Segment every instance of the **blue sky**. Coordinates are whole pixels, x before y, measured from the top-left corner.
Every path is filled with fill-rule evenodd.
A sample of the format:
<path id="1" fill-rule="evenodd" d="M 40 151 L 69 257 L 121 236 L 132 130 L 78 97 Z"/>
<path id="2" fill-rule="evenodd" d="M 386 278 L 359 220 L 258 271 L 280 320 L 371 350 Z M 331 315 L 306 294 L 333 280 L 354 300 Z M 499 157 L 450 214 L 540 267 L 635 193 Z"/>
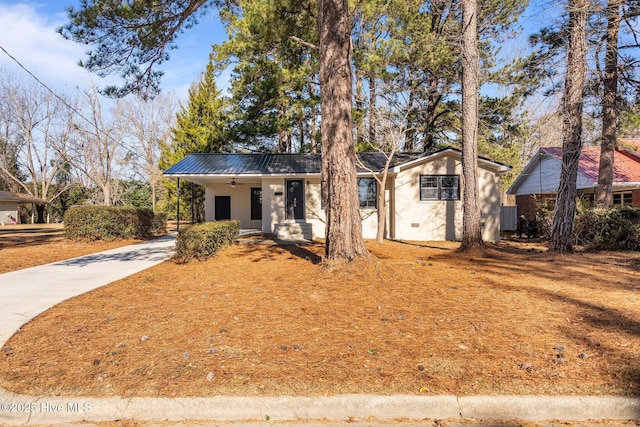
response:
<path id="1" fill-rule="evenodd" d="M 67 21 L 66 8 L 70 6 L 78 7 L 79 0 L 58 0 L 32 1 L 0 0 L 0 45 L 42 81 L 57 91 L 64 91 L 75 86 L 84 87 L 92 80 L 100 86 L 103 82 L 97 76 L 88 73 L 76 64 L 85 57 L 86 46 L 65 40 L 54 30 Z M 186 99 L 187 91 L 190 85 L 199 79 L 200 74 L 206 67 L 211 44 L 223 41 L 226 37 L 224 30 L 215 13 L 211 13 L 200 20 L 199 24 L 180 36 L 177 43 L 179 48 L 170 52 L 171 59 L 163 64 L 162 69 L 165 73 L 162 82 L 162 92 L 174 91 L 181 99 Z M 27 73 L 19 68 L 15 62 L 0 50 L 0 68 L 28 78 Z"/>
<path id="2" fill-rule="evenodd" d="M 86 58 L 84 54 L 87 47 L 64 39 L 54 30 L 67 21 L 66 8 L 70 6 L 78 6 L 80 0 L 0 0 L 0 45 L 19 61 L 42 81 L 53 88 L 60 91 L 77 86 L 85 86 L 92 80 L 100 86 L 105 84 L 95 75 L 91 75 L 77 65 L 78 60 Z M 170 52 L 171 59 L 163 64 L 162 69 L 165 73 L 162 82 L 162 92 L 174 91 L 180 99 L 186 99 L 188 87 L 197 80 L 207 64 L 211 43 L 221 43 L 227 36 L 215 12 L 201 18 L 199 24 L 180 36 L 177 42 L 178 49 Z M 517 56 L 527 50 L 526 35 L 551 22 L 557 13 L 557 4 L 548 0 L 532 0 L 532 4 L 521 18 L 521 23 L 525 29 L 519 40 L 503 45 L 503 54 L 509 57 Z M 27 76 L 4 52 L 0 51 L 0 68 L 11 70 L 15 74 Z M 226 88 L 228 75 L 220 77 L 218 84 L 220 88 Z M 117 83 L 118 79 L 114 76 L 111 81 Z"/>

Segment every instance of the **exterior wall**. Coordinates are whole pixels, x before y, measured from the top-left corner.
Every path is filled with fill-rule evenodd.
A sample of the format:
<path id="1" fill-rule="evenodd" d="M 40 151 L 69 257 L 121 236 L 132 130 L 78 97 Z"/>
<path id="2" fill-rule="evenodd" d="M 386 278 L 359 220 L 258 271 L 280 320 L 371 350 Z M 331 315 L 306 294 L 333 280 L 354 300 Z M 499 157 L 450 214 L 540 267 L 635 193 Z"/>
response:
<path id="1" fill-rule="evenodd" d="M 285 178 L 268 178 L 263 178 L 263 214 L 262 231 L 265 233 L 274 233 L 276 224 L 291 222 L 295 222 L 294 220 L 286 219 L 286 211 Z M 324 237 L 325 233 L 325 220 L 324 211 L 321 206 L 320 178 L 304 178 L 305 204 L 305 219 L 296 221 L 310 223 L 312 226 L 312 238 Z"/>
<path id="2" fill-rule="evenodd" d="M 556 194 L 538 194 L 536 195 L 522 195 L 516 196 L 516 202 L 518 213 L 518 217 L 523 216 L 529 221 L 535 221 L 537 220 L 536 216 L 538 207 L 540 203 L 549 200 L 556 200 Z"/>
<path id="3" fill-rule="evenodd" d="M 441 157 L 435 160 L 399 173 L 395 183 L 395 238 L 405 240 L 457 240 L 461 239 L 462 201 L 420 201 L 420 175 L 461 175 L 461 164 L 448 157 Z"/>
<path id="4" fill-rule="evenodd" d="M 443 156 L 400 172 L 396 178 L 393 197 L 395 201 L 393 237 L 404 240 L 460 240 L 462 236 L 462 191 L 460 195 L 461 200 L 451 201 L 420 201 L 420 175 L 459 175 L 461 191 L 463 186 L 462 179 L 462 169 L 460 160 L 449 156 Z M 483 224 L 483 239 L 487 241 L 498 241 L 500 237 L 500 199 L 499 178 L 498 174 L 479 167 L 478 175 L 480 194 L 480 201 Z"/>
<path id="5" fill-rule="evenodd" d="M 442 156 L 427 162 L 417 164 L 388 178 L 385 190 L 385 197 L 387 201 L 387 223 L 385 227 L 385 237 L 406 240 L 460 240 L 462 236 L 462 200 L 450 201 L 420 201 L 420 175 L 459 175 L 462 181 L 462 171 L 460 159 L 448 156 Z M 215 215 L 214 196 L 231 196 L 231 217 L 240 220 L 242 228 L 256 228 L 265 233 L 274 233 L 276 224 L 294 222 L 285 218 L 285 177 L 264 177 L 253 183 L 239 182 L 234 189 L 227 183 L 205 185 L 205 221 L 213 221 Z M 500 201 L 499 174 L 479 167 L 479 184 L 483 225 L 483 239 L 487 241 L 498 241 L 500 237 Z M 297 221 L 311 223 L 313 238 L 324 237 L 326 232 L 325 212 L 321 205 L 320 177 L 305 177 L 305 219 Z M 361 209 L 363 237 L 367 239 L 375 239 L 377 232 L 377 209 Z M 251 206 L 251 195 L 250 191 L 252 187 L 262 187 L 262 220 L 250 220 Z"/>
<path id="6" fill-rule="evenodd" d="M 237 184 L 233 189 L 228 183 L 220 184 L 205 184 L 205 221 L 215 221 L 215 196 L 230 196 L 231 204 L 231 218 L 239 220 L 242 228 L 255 228 L 260 229 L 262 225 L 261 220 L 251 220 L 251 195 L 250 191 L 252 187 L 259 187 L 262 185 L 258 182 L 253 183 L 247 183 Z M 264 189 L 263 191 L 263 219 L 264 217 Z"/>
<path id="7" fill-rule="evenodd" d="M 534 166 L 518 187 L 515 194 L 518 195 L 544 194 L 552 194 L 556 193 L 559 185 L 562 166 L 561 161 L 554 157 L 543 155 L 541 160 Z M 582 189 L 593 188 L 594 183 L 582 175 L 578 174 L 577 179 L 577 188 Z"/>
<path id="8" fill-rule="evenodd" d="M 280 178 L 263 178 L 262 183 L 262 222 L 261 227 L 263 233 L 273 233 L 276 224 L 285 220 L 285 207 L 284 184 L 284 179 Z"/>
<path id="9" fill-rule="evenodd" d="M 640 189 L 637 189 L 632 191 L 632 205 L 636 207 L 640 207 Z"/>
<path id="10" fill-rule="evenodd" d="M 312 224 L 312 228 L 313 238 L 324 238 L 326 234 L 326 218 L 324 210 L 321 204 L 321 186 L 319 178 L 305 179 L 305 211 L 307 223 L 308 222 Z"/>
<path id="11" fill-rule="evenodd" d="M 15 202 L 6 202 L 0 201 L 0 224 L 10 224 L 19 223 L 20 219 L 18 215 L 18 204 Z"/>
<path id="12" fill-rule="evenodd" d="M 312 224 L 314 238 L 320 237 L 323 238 L 326 234 L 326 218 L 324 210 L 321 205 L 321 186 L 319 177 L 305 180 L 306 200 L 306 221 Z M 363 237 L 366 239 L 374 239 L 377 234 L 377 210 L 372 208 L 361 209 L 360 213 L 362 220 Z M 390 195 L 393 186 L 391 176 L 387 181 L 386 189 L 387 199 L 387 208 L 389 213 L 390 202 L 389 204 Z M 390 216 L 388 213 L 387 218 L 386 237 L 390 237 Z"/>

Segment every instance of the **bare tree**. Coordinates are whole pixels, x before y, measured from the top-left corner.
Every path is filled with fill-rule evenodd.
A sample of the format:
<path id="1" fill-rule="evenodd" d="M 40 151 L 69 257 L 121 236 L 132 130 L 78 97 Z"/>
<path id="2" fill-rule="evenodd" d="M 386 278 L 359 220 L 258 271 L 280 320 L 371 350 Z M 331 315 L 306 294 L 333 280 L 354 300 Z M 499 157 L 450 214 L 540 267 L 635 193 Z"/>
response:
<path id="1" fill-rule="evenodd" d="M 152 194 L 152 208 L 155 212 L 157 196 L 156 192 L 162 180 L 162 172 L 158 166 L 160 157 L 160 144 L 163 142 L 167 143 L 171 136 L 171 130 L 176 117 L 177 103 L 172 95 L 160 95 L 151 100 L 144 100 L 138 97 L 131 97 L 119 99 L 115 109 L 115 116 L 123 133 L 122 141 L 128 152 L 127 155 L 134 172 L 142 178 L 150 187 Z"/>
<path id="2" fill-rule="evenodd" d="M 479 77 L 478 73 L 479 61 L 477 19 L 477 7 L 476 0 L 462 0 L 462 7 L 462 112 L 462 160 L 463 182 L 463 224 L 461 250 L 483 249 L 486 247 L 482 238 L 481 213 L 479 199 L 477 158 L 478 154 L 477 140 L 478 132 L 478 97 Z"/>
<path id="3" fill-rule="evenodd" d="M 74 167 L 82 173 L 87 179 L 98 187 L 102 193 L 102 204 L 106 206 L 112 205 L 117 191 L 120 170 L 120 166 L 124 161 L 124 151 L 122 147 L 122 133 L 108 116 L 103 113 L 100 95 L 95 87 L 91 87 L 83 92 L 80 98 L 81 107 L 79 109 L 85 111 L 81 117 L 76 117 L 73 125 L 74 137 L 70 145 L 69 158 Z"/>
<path id="4" fill-rule="evenodd" d="M 347 0 L 318 0 L 318 17 L 321 101 L 322 120 L 321 127 L 322 149 L 322 189 L 327 222 L 325 256 L 327 260 L 341 259 L 352 260 L 359 257 L 367 257 L 368 253 L 364 244 L 357 191 L 356 158 L 352 130 L 352 81 L 351 58 L 351 23 Z"/>
<path id="5" fill-rule="evenodd" d="M 17 188 L 33 197 L 40 198 L 48 202 L 54 201 L 68 188 L 69 184 L 56 185 L 56 178 L 67 163 L 67 146 L 69 138 L 69 131 L 68 127 L 70 112 L 59 98 L 39 86 L 22 82 L 6 73 L 0 81 L 0 118 L 5 144 L 10 145 L 11 150 L 3 150 L 0 154 L 0 172 L 6 180 L 14 183 Z M 37 217 L 34 222 L 45 223 L 45 211 L 46 205 L 36 205 Z"/>
<path id="6" fill-rule="evenodd" d="M 576 180 L 580 153 L 582 146 L 582 120 L 586 67 L 586 27 L 588 16 L 588 0 L 569 0 L 567 8 L 569 15 L 569 40 L 567 50 L 567 66 L 564 93 L 564 98 L 562 103 L 563 123 L 563 140 L 562 167 L 551 233 L 550 251 L 562 253 L 573 251 L 573 234 L 576 208 L 577 186 Z"/>
<path id="7" fill-rule="evenodd" d="M 375 141 L 370 141 L 369 146 L 378 152 L 383 153 L 386 159 L 382 169 L 377 171 L 369 168 L 357 157 L 357 165 L 371 173 L 376 182 L 378 187 L 377 200 L 377 222 L 376 243 L 384 243 L 386 221 L 387 219 L 387 201 L 385 193 L 390 166 L 397 152 L 402 148 L 405 143 L 407 134 L 410 130 L 407 126 L 407 119 L 411 111 L 409 108 L 403 114 L 397 107 L 384 111 L 378 106 L 369 114 L 376 123 L 376 133 L 377 137 Z"/>

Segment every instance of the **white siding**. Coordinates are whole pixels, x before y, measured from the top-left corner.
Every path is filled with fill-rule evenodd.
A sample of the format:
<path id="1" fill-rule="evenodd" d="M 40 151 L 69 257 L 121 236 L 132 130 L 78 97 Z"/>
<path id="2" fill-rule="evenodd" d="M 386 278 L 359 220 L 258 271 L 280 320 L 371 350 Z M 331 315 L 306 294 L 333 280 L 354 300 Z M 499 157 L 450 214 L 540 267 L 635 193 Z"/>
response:
<path id="1" fill-rule="evenodd" d="M 562 163 L 560 159 L 543 155 L 541 161 L 539 157 L 534 158 L 531 170 L 525 175 L 520 175 L 523 179 L 516 189 L 514 195 L 543 194 L 553 194 L 557 192 L 559 185 Z M 577 189 L 593 188 L 596 184 L 584 176 L 578 173 L 577 182 Z"/>
<path id="2" fill-rule="evenodd" d="M 229 183 L 217 184 L 205 184 L 205 221 L 215 221 L 215 196 L 230 196 L 231 210 L 231 218 L 239 220 L 242 228 L 256 228 L 260 229 L 262 225 L 260 220 L 251 220 L 251 188 L 262 186 L 259 182 L 247 183 L 238 184 L 232 188 Z M 264 206 L 264 193 L 263 195 L 263 208 Z"/>
<path id="3" fill-rule="evenodd" d="M 0 224 L 11 224 L 19 222 L 18 211 L 18 204 L 15 202 L 4 202 L 0 201 Z"/>
<path id="4" fill-rule="evenodd" d="M 420 164 L 399 173 L 395 182 L 395 222 L 394 226 L 395 238 L 403 240 L 433 241 L 452 240 L 460 240 L 462 236 L 462 200 L 452 201 L 420 201 L 420 175 L 460 175 L 460 186 L 462 190 L 462 169 L 460 159 L 449 156 L 441 156 L 430 162 Z M 498 241 L 500 237 L 500 200 L 499 177 L 497 173 L 480 167 L 478 175 L 480 194 L 480 200 L 483 223 L 483 239 L 487 241 Z M 460 198 L 464 197 L 461 190 Z"/>

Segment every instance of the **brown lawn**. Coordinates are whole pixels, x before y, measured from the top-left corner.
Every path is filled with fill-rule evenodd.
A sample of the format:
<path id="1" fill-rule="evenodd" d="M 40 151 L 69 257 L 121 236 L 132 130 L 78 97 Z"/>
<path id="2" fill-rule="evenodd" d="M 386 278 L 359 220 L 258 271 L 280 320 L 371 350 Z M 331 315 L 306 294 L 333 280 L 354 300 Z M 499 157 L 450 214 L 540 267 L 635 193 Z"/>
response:
<path id="1" fill-rule="evenodd" d="M 19 225 L 6 225 L 0 228 L 0 274 L 16 270 L 59 261 L 131 244 L 140 240 L 131 239 L 107 242 L 72 242 L 65 238 L 63 224 L 21 224 Z"/>
<path id="2" fill-rule="evenodd" d="M 487 255 L 460 255 L 453 244 L 418 245 L 386 241 L 383 245 L 367 243 L 375 261 L 349 264 L 331 271 L 319 263 L 324 247 L 319 244 L 300 246 L 242 244 L 226 249 L 209 261 L 184 264 L 169 262 L 58 305 L 29 323 L 6 344 L 0 356 L 0 386 L 14 392 L 36 395 L 137 396 L 293 395 L 319 395 L 345 393 L 410 394 L 449 394 L 640 395 L 640 255 L 636 253 L 582 253 L 564 256 L 548 254 L 537 244 L 508 242 L 494 246 Z"/>

